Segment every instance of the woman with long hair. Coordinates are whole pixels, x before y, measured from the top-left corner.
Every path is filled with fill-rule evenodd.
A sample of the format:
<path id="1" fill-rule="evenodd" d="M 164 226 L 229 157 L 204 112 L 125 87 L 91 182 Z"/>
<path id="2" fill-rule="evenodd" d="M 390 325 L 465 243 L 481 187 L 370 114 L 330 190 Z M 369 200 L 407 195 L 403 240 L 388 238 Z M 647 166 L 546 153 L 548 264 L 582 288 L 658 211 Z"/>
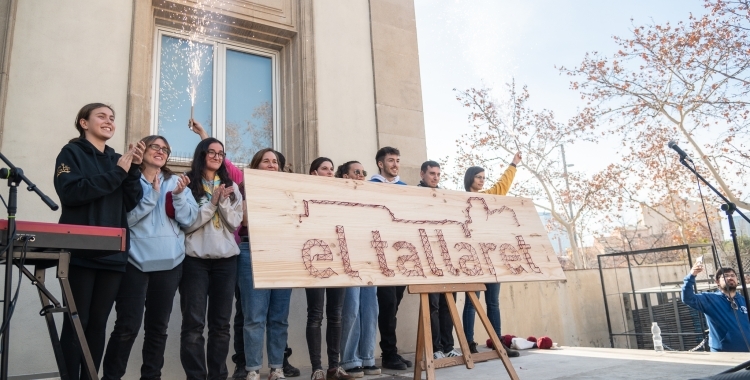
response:
<path id="1" fill-rule="evenodd" d="M 489 189 L 483 190 L 485 179 L 485 169 L 481 167 L 475 166 L 468 168 L 465 173 L 464 182 L 464 187 L 467 192 L 478 192 L 497 195 L 506 195 L 512 184 L 516 171 L 516 166 L 522 159 L 522 153 L 517 151 L 510 165 L 498 181 Z M 487 308 L 487 315 L 497 335 L 501 336 L 501 321 L 499 304 L 500 288 L 500 283 L 486 283 L 485 299 Z M 467 300 L 464 305 L 462 319 L 464 332 L 469 343 L 471 353 L 478 353 L 477 344 L 474 340 L 474 327 L 476 311 L 472 303 L 468 300 L 468 295 Z M 509 357 L 516 357 L 520 355 L 517 351 L 504 347 Z M 479 296 L 479 292 L 475 293 Z"/>
<path id="2" fill-rule="evenodd" d="M 342 330 L 342 311 L 346 288 L 305 288 L 307 303 L 307 313 L 306 337 L 313 373 L 310 380 L 343 379 L 354 379 L 339 365 L 340 359 L 340 350 Z M 334 177 L 334 166 L 331 159 L 324 157 L 317 157 L 311 164 L 309 171 L 310 175 L 329 177 Z M 321 354 L 322 337 L 321 328 L 324 310 L 326 315 L 327 322 L 326 331 L 326 341 L 328 364 L 327 372 L 322 369 Z"/>
<path id="3" fill-rule="evenodd" d="M 125 374 L 132 346 L 143 322 L 145 335 L 142 352 L 143 360 L 140 379 L 157 379 L 161 377 L 167 338 L 167 329 L 175 295 L 182 276 L 182 265 L 185 255 L 185 235 L 181 228 L 189 226 L 195 221 L 198 211 L 198 206 L 191 192 L 185 190 L 190 181 L 185 175 L 176 175 L 166 166 L 171 150 L 166 138 L 154 134 L 140 140 L 146 148 L 140 168 L 141 172 L 140 184 L 144 195 L 136 207 L 127 214 L 131 245 L 126 272 L 122 280 L 116 300 L 117 319 L 106 350 L 103 365 L 103 379 L 121 379 Z"/>
<path id="4" fill-rule="evenodd" d="M 259 371 L 262 367 L 263 359 L 263 344 L 265 338 L 265 344 L 270 372 L 268 380 L 285 379 L 283 366 L 286 344 L 288 336 L 288 321 L 289 307 L 292 289 L 256 289 L 253 285 L 253 277 L 251 263 L 251 250 L 248 242 L 242 242 L 238 266 L 238 279 L 244 323 L 243 330 L 245 362 L 247 374 L 246 380 L 256 380 L 260 378 Z M 250 161 L 250 169 L 278 172 L 280 170 L 278 157 L 275 151 L 269 147 L 257 152 Z"/>
<path id="5" fill-rule="evenodd" d="M 377 333 L 378 304 L 377 297 L 377 286 L 364 287 L 346 287 L 346 292 L 342 309 L 342 330 L 340 347 L 341 355 L 340 365 L 350 375 L 356 378 L 366 375 L 381 375 L 381 369 L 376 366 L 374 357 Z M 337 178 L 350 179 L 362 181 L 366 179 L 367 173 L 361 163 L 357 161 L 349 161 L 338 167 L 335 176 Z"/>
<path id="6" fill-rule="evenodd" d="M 101 103 L 92 103 L 81 108 L 76 116 L 75 125 L 79 135 L 63 147 L 55 162 L 54 185 L 62 207 L 59 223 L 122 228 L 128 228 L 127 213 L 134 209 L 144 195 L 139 182 L 141 174 L 139 167 L 144 149 L 143 142 L 133 146 L 122 156 L 105 144 L 116 132 L 115 113 L 111 106 Z M 100 257 L 91 259 L 92 252 L 72 250 L 68 276 L 72 294 L 96 370 L 98 371 L 105 347 L 106 324 L 127 266 L 130 241 L 128 237 L 125 251 L 113 254 L 104 254 Z M 60 340 L 65 356 L 65 361 L 70 379 L 89 379 L 88 373 L 80 370 L 82 362 L 81 348 L 69 319 L 64 317 Z"/>
<path id="7" fill-rule="evenodd" d="M 188 185 L 193 197 L 198 201 L 199 207 L 197 218 L 190 226 L 183 228 L 186 234 L 185 243 L 186 256 L 183 262 L 183 275 L 179 286 L 181 307 L 183 319 L 181 330 L 180 359 L 188 379 L 226 379 L 228 375 L 226 363 L 229 347 L 232 304 L 237 274 L 237 256 L 240 252 L 233 233 L 240 226 L 243 216 L 243 202 L 238 186 L 230 179 L 224 163 L 225 153 L 223 144 L 215 138 L 208 138 L 201 141 L 196 148 L 190 170 L 187 175 L 190 181 Z M 207 346 L 203 335 L 205 324 L 209 329 Z"/>

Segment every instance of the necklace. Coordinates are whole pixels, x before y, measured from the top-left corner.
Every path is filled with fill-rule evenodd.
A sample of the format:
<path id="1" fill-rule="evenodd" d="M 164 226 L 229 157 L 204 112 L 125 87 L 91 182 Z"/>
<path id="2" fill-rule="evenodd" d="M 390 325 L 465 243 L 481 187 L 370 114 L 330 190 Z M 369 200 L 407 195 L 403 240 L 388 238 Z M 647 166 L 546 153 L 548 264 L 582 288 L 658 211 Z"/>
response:
<path id="1" fill-rule="evenodd" d="M 729 296 L 725 295 L 725 297 L 730 304 L 731 308 L 734 310 L 738 310 L 738 306 L 734 299 L 735 298 L 730 298 Z"/>

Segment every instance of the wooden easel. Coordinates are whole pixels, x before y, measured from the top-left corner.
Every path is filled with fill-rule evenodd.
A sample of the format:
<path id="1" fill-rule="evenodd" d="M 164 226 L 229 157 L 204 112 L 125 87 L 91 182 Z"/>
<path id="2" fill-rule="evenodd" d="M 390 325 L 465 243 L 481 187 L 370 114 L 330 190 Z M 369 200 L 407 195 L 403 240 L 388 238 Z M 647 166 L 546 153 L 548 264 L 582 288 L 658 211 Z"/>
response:
<path id="1" fill-rule="evenodd" d="M 417 340 L 414 370 L 414 380 L 421 380 L 422 371 L 426 371 L 426 380 L 435 380 L 435 369 L 465 364 L 468 369 L 472 369 L 475 362 L 480 362 L 498 358 L 502 360 L 510 379 L 519 380 L 509 358 L 477 297 L 475 292 L 487 290 L 484 284 L 447 284 L 445 285 L 410 285 L 407 290 L 411 294 L 419 294 L 420 300 Z M 433 354 L 429 301 L 429 293 L 441 293 L 445 296 L 463 355 L 457 357 L 434 359 Z M 461 326 L 461 322 L 452 292 L 466 292 L 493 343 L 493 351 L 471 355 L 467 339 Z"/>

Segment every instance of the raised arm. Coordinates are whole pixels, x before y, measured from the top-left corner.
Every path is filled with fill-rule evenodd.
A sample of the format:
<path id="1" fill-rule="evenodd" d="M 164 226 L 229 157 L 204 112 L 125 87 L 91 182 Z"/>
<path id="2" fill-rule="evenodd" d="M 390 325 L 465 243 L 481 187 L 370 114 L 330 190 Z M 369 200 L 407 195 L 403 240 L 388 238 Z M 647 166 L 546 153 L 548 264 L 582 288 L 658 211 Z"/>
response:
<path id="1" fill-rule="evenodd" d="M 694 290 L 696 277 L 703 269 L 702 263 L 698 262 L 691 268 L 691 272 L 685 277 L 681 290 L 681 296 L 683 303 L 697 310 L 703 311 L 702 302 L 705 295 L 699 294 L 695 294 Z"/>

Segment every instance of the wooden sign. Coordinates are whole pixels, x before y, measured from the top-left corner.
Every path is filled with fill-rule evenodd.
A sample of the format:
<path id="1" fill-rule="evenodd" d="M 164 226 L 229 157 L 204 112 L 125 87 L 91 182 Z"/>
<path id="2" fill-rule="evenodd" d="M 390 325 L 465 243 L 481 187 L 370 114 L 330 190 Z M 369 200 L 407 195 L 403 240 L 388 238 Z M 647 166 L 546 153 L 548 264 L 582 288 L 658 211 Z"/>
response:
<path id="1" fill-rule="evenodd" d="M 542 223 L 532 202 L 528 199 L 333 178 L 246 169 L 244 178 L 247 197 L 248 223 L 254 284 L 258 288 L 377 286 L 396 285 L 561 280 L 565 278 Z"/>

